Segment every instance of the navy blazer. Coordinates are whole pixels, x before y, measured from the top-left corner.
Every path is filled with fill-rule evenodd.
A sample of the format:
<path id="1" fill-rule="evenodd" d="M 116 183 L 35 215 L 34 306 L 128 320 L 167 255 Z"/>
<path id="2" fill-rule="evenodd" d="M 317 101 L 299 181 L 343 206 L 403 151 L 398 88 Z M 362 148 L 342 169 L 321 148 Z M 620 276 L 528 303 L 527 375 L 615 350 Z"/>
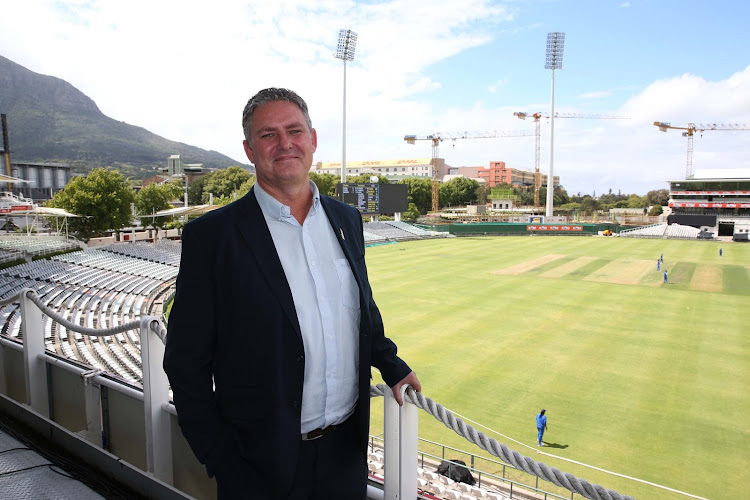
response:
<path id="1" fill-rule="evenodd" d="M 182 233 L 183 247 L 174 303 L 169 316 L 164 368 L 170 380 L 181 429 L 196 456 L 212 476 L 228 460 L 245 459 L 250 473 L 263 480 L 290 486 L 301 440 L 300 429 L 305 353 L 292 295 L 270 233 L 252 189 L 245 197 L 186 224 Z M 357 210 L 330 197 L 321 196 L 321 202 L 359 286 L 361 311 L 359 357 L 358 445 L 365 452 L 369 428 L 369 391 L 372 366 L 378 367 L 387 385 L 393 386 L 412 371 L 398 356 L 396 345 L 385 336 L 381 315 L 373 299 L 365 264 L 362 218 Z"/>

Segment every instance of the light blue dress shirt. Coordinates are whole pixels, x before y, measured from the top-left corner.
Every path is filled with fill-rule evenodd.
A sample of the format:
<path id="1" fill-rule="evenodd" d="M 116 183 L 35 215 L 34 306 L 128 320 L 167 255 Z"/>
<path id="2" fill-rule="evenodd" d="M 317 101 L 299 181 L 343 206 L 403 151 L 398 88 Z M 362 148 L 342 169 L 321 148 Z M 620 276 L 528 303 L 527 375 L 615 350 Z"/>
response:
<path id="1" fill-rule="evenodd" d="M 313 194 L 313 204 L 301 226 L 289 208 L 264 191 L 257 182 L 253 188 L 267 224 L 291 290 L 304 344 L 305 356 L 304 384 L 301 411 L 301 433 L 343 422 L 354 412 L 358 396 L 360 306 L 358 286 L 333 229 L 320 202 L 320 195 L 316 185 L 310 180 L 310 187 Z"/>

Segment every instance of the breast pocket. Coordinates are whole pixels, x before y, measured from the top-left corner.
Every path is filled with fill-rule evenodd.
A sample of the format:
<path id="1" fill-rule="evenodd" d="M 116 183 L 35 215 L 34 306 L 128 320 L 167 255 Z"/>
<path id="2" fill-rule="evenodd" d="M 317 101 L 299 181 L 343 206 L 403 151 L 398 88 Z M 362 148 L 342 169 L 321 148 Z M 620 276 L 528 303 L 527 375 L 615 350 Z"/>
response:
<path id="1" fill-rule="evenodd" d="M 347 259 L 336 259 L 334 262 L 339 281 L 342 300 L 342 303 L 347 307 L 353 309 L 359 309 L 360 305 L 359 296 L 359 289 Z"/>

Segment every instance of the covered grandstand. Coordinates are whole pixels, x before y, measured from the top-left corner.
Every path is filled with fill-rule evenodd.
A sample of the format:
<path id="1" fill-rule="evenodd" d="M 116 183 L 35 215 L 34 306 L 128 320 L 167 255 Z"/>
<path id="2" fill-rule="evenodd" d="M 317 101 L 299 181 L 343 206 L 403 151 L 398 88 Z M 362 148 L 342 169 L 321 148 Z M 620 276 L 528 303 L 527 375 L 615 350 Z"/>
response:
<path id="1" fill-rule="evenodd" d="M 699 229 L 691 226 L 674 223 L 674 224 L 661 223 L 637 228 L 620 230 L 619 237 L 659 238 L 688 239 L 696 239 L 700 238 L 703 232 Z"/>

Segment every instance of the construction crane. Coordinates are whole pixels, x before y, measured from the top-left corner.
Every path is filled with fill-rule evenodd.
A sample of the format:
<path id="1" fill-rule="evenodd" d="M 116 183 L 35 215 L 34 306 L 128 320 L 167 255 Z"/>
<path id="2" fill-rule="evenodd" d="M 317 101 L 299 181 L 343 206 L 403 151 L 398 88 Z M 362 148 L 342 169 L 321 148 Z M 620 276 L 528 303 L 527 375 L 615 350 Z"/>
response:
<path id="1" fill-rule="evenodd" d="M 696 132 L 701 134 L 705 131 L 710 130 L 727 131 L 746 130 L 750 130 L 750 126 L 743 124 L 699 124 L 689 123 L 685 126 L 673 126 L 668 122 L 662 122 L 656 121 L 653 125 L 658 127 L 660 131 L 665 132 L 669 129 L 683 130 L 682 136 L 687 138 L 687 152 L 686 175 L 686 180 L 693 177 L 692 159 L 693 153 L 693 137 Z"/>
<path id="2" fill-rule="evenodd" d="M 447 140 L 455 141 L 461 139 L 497 138 L 506 137 L 530 136 L 535 133 L 530 130 L 518 130 L 516 131 L 476 131 L 454 132 L 438 132 L 427 136 L 405 135 L 403 140 L 409 144 L 415 144 L 417 140 L 429 140 L 432 144 L 432 157 L 431 161 L 432 169 L 432 212 L 439 212 L 439 188 L 437 162 L 439 155 L 439 146 L 440 142 Z"/>
<path id="3" fill-rule="evenodd" d="M 535 149 L 534 192 L 534 208 L 540 208 L 539 193 L 541 186 L 540 159 L 540 118 L 549 118 L 551 114 L 542 112 L 533 113 L 521 112 L 512 113 L 520 119 L 533 118 L 535 123 Z M 596 119 L 628 119 L 624 117 L 596 114 L 555 113 L 555 118 L 573 118 Z M 548 184 L 551 183 L 554 189 L 554 179 L 548 179 Z"/>

